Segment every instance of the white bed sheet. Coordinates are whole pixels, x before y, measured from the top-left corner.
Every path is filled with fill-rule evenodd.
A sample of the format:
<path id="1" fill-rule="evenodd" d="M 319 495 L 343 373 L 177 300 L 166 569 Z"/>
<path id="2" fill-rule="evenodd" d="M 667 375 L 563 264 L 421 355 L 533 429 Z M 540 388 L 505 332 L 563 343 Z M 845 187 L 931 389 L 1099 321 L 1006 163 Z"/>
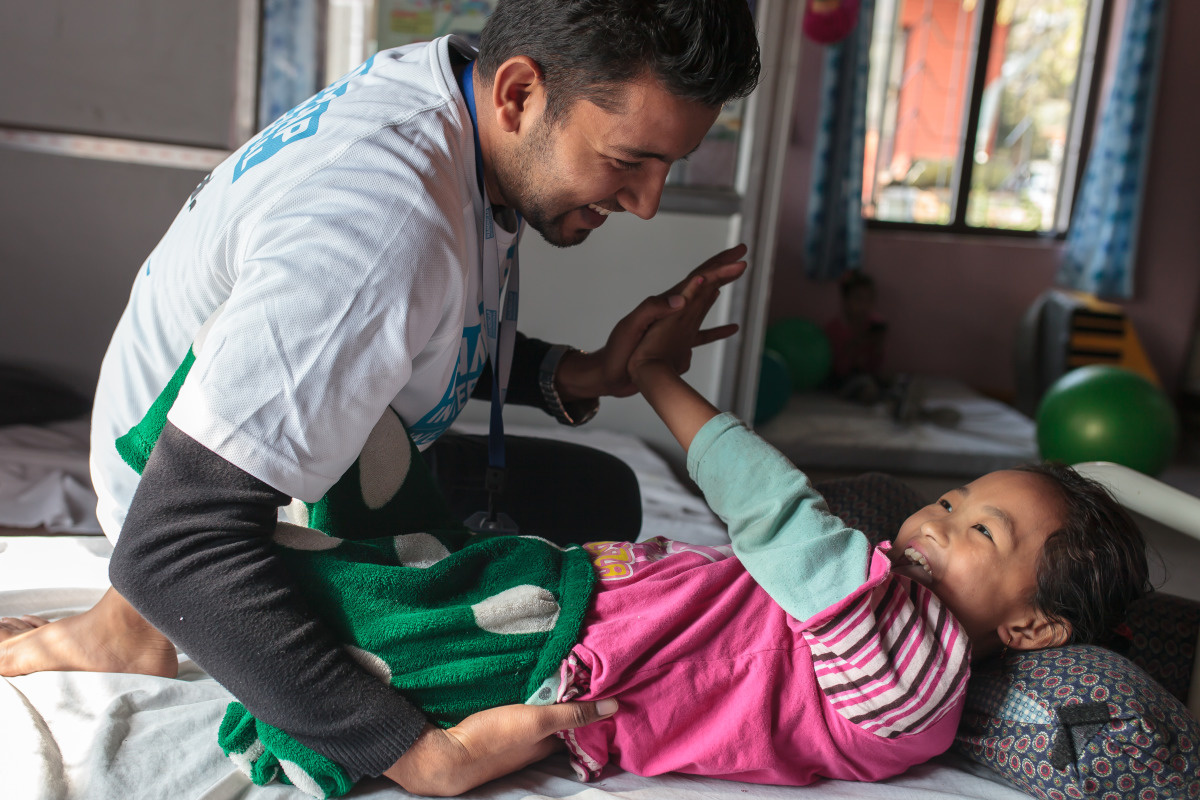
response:
<path id="1" fill-rule="evenodd" d="M 924 398 L 922 407 L 928 410 L 945 409 L 960 416 L 956 424 L 947 425 L 928 419 L 917 419 L 905 426 L 896 422 L 887 403 L 864 405 L 819 392 L 793 394 L 783 412 L 756 430 L 803 468 L 812 470 L 873 471 L 925 475 L 973 477 L 1038 459 L 1034 422 L 1013 408 L 978 393 L 958 381 L 946 378 L 918 377 Z"/>
<path id="2" fill-rule="evenodd" d="M 216 729 L 231 696 L 182 653 L 178 680 L 117 674 L 45 673 L 0 680 L 0 797 L 16 800 L 185 800 L 266 800 L 304 797 L 288 786 L 255 787 L 224 757 L 216 744 Z M 676 775 L 648 778 L 617 772 L 592 785 L 577 782 L 564 757 L 555 757 L 464 796 L 497 800 L 534 800 L 538 798 L 579 798 L 583 800 L 740 800 L 751 797 L 775 800 L 930 800 L 936 798 L 966 798 L 970 800 L 1021 800 L 1026 796 L 970 762 L 947 755 L 886 782 L 870 785 L 827 780 L 807 787 L 769 787 Z M 82 610 L 93 604 L 107 587 L 108 542 L 100 536 L 0 536 L 0 615 L 38 613 L 53 618 Z M 619 455 L 634 467 L 643 486 L 644 537 L 660 535 L 712 544 L 724 538 L 724 530 L 700 499 L 687 492 L 661 459 L 637 439 L 617 433 L 537 429 L 539 433 L 589 444 Z M 386 780 L 360 782 L 351 798 L 391 798 L 408 796 Z"/>
<path id="3" fill-rule="evenodd" d="M 31 528 L 44 527 L 47 531 L 87 534 L 101 532 L 95 511 L 95 497 L 89 477 L 88 453 L 90 425 L 87 420 L 70 420 L 41 426 L 13 425 L 0 427 L 0 526 Z"/>

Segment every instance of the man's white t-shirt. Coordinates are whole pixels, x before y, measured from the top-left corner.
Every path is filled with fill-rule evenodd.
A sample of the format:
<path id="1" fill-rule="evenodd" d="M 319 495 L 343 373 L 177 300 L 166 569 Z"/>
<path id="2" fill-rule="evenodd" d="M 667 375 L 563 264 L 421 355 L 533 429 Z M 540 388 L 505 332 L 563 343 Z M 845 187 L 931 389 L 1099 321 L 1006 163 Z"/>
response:
<path id="1" fill-rule="evenodd" d="M 113 442 L 140 421 L 198 338 L 196 359 L 168 417 L 172 424 L 218 455 L 285 494 L 310 502 L 318 500 L 352 463 L 388 405 L 398 412 L 420 448 L 434 442 L 463 408 L 487 358 L 481 334 L 481 231 L 484 205 L 476 179 L 473 127 L 451 64 L 451 47 L 470 54 L 465 43 L 449 38 L 382 52 L 275 122 L 222 163 L 197 187 L 139 272 L 102 366 L 93 413 L 92 475 L 99 498 L 98 514 L 108 539 L 116 541 L 139 476 L 120 459 Z M 498 228 L 506 274 L 518 238 Z"/>

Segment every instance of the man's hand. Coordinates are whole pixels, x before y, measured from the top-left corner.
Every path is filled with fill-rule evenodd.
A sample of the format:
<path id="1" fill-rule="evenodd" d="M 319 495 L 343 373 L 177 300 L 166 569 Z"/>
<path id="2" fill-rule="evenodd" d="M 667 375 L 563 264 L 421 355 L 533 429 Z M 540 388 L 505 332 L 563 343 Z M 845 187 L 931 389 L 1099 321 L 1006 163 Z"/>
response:
<path id="1" fill-rule="evenodd" d="M 637 390 L 630 377 L 628 369 L 629 358 L 651 325 L 685 307 L 684 289 L 698 277 L 707 288 L 705 313 L 717 298 L 716 290 L 740 277 L 746 269 L 746 262 L 741 260 L 746 253 L 746 245 L 739 245 L 709 258 L 669 291 L 648 298 L 616 324 L 603 347 L 590 353 L 570 352 L 559 362 L 556 381 L 560 396 L 564 401 L 587 400 L 607 395 L 621 397 L 633 395 Z M 670 358 L 680 374 L 690 367 L 692 349 L 733 335 L 739 329 L 735 323 L 698 331 L 690 342 L 681 342 Z"/>
<path id="2" fill-rule="evenodd" d="M 580 727 L 610 716 L 618 708 L 615 700 L 607 699 L 595 702 L 578 702 L 544 706 L 516 705 L 498 707 L 473 714 L 454 727 L 444 730 L 428 725 L 412 746 L 384 775 L 412 794 L 430 796 L 455 796 L 496 778 L 506 775 L 544 758 L 562 747 L 562 742 L 554 735 L 557 731 Z"/>

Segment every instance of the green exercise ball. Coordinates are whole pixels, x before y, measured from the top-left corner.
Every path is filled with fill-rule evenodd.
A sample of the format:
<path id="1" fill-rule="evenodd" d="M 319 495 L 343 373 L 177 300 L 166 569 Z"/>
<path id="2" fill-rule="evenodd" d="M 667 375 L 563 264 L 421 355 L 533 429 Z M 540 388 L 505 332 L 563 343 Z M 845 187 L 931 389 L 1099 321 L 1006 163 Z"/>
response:
<path id="1" fill-rule="evenodd" d="M 1176 451 L 1180 427 L 1176 411 L 1165 393 L 1141 375 L 1120 367 L 1092 365 L 1071 370 L 1058 379 L 1045 393 L 1036 412 L 1037 439 L 1042 458 L 1072 464 L 1089 461 L 1112 461 L 1153 476 L 1161 472 Z"/>
<path id="2" fill-rule="evenodd" d="M 779 414 L 786 405 L 792 389 L 792 379 L 786 362 L 778 352 L 766 348 L 762 353 L 754 419 L 756 425 L 765 423 Z"/>
<path id="3" fill-rule="evenodd" d="M 795 317 L 781 319 L 768 326 L 765 341 L 765 347 L 778 353 L 783 359 L 791 376 L 792 388 L 801 391 L 815 388 L 825 381 L 832 369 L 832 350 L 828 338 L 820 326 L 807 319 Z"/>

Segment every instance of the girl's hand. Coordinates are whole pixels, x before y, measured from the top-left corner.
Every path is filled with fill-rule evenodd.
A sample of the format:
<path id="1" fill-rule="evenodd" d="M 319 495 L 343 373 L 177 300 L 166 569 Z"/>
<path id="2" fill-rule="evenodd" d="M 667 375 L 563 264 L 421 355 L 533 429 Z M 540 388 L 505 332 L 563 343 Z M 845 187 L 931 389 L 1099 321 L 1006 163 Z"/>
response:
<path id="1" fill-rule="evenodd" d="M 672 314 L 656 321 L 648 328 L 630 356 L 628 366 L 629 373 L 636 383 L 636 370 L 648 361 L 659 361 L 667 363 L 678 374 L 683 374 L 690 368 L 693 342 L 704 334 L 700 327 L 719 295 L 721 285 L 729 281 L 713 280 L 703 274 L 694 274 L 683 283 L 678 292 L 683 301 L 683 307 Z M 722 331 L 727 336 L 737 331 L 737 325 L 722 326 Z M 744 269 L 744 262 L 739 262 L 738 276 Z"/>

